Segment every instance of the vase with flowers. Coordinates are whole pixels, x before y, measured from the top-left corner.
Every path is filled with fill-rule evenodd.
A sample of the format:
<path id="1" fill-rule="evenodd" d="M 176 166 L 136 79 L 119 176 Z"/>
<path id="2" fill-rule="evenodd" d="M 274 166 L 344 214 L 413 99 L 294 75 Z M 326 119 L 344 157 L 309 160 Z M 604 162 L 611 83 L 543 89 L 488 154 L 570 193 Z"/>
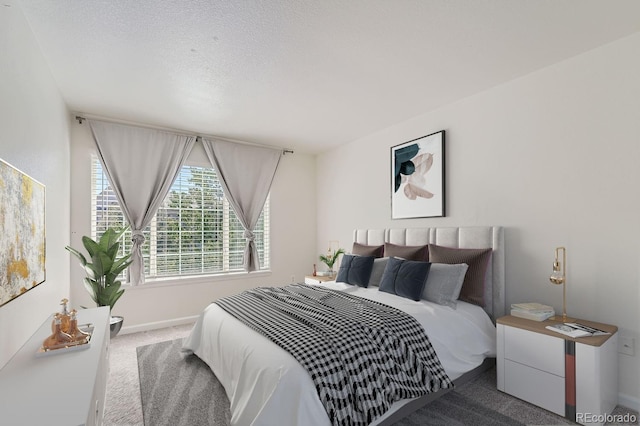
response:
<path id="1" fill-rule="evenodd" d="M 342 254 L 344 254 L 344 250 L 341 248 L 334 250 L 328 249 L 327 253 L 319 256 L 320 261 L 327 265 L 329 272 L 329 276 L 333 277 L 335 274 L 333 267 L 338 258 Z"/>

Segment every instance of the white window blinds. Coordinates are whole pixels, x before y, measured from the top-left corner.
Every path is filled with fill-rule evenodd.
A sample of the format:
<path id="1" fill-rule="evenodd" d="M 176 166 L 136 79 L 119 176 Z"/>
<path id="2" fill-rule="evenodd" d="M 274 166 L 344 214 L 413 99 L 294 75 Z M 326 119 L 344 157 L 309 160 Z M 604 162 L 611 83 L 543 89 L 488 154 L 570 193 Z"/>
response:
<path id="1" fill-rule="evenodd" d="M 205 167 L 183 166 L 170 191 L 149 226 L 144 230 L 145 242 L 142 247 L 146 278 L 201 275 L 243 271 L 243 256 L 245 244 L 244 230 L 225 197 L 214 169 Z M 92 194 L 91 198 L 92 224 L 92 238 L 98 238 L 108 227 L 125 227 L 123 215 L 98 158 L 94 156 L 92 160 Z M 269 199 L 267 199 L 255 230 L 255 240 L 258 250 L 261 269 L 269 269 Z M 123 250 L 129 251 L 131 247 L 131 235 L 129 230 L 123 238 Z"/>

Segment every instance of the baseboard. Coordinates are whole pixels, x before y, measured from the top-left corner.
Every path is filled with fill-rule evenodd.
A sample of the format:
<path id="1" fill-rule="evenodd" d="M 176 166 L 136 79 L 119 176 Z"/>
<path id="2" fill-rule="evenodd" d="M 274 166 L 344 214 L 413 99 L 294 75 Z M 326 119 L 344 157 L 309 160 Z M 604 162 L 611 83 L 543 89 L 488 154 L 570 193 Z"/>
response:
<path id="1" fill-rule="evenodd" d="M 138 332 L 147 331 L 163 328 L 175 326 L 195 323 L 199 316 L 200 315 L 195 316 L 178 318 L 167 320 L 160 321 L 141 324 L 137 325 L 129 326 L 124 325 L 118 334 L 129 334 Z M 125 323 L 126 325 L 126 318 Z"/>
<path id="2" fill-rule="evenodd" d="M 618 405 L 635 410 L 636 411 L 640 411 L 640 399 L 625 394 L 619 393 L 618 398 Z"/>

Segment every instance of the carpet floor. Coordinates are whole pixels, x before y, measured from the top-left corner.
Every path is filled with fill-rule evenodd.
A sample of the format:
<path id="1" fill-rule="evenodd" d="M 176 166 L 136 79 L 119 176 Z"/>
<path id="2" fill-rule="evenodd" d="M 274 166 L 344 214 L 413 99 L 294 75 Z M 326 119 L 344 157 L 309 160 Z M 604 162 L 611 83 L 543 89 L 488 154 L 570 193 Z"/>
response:
<path id="1" fill-rule="evenodd" d="M 206 425 L 227 426 L 230 418 L 229 403 L 223 387 L 205 363 L 195 356 L 183 357 L 180 352 L 182 339 L 137 347 L 143 417 L 145 426 L 202 426 Z M 492 368 L 475 379 L 461 386 L 398 422 L 398 426 L 476 425 L 480 426 L 521 425 L 527 424 L 550 425 L 575 424 L 563 418 L 500 392 L 495 388 L 496 370 Z"/>
<path id="2" fill-rule="evenodd" d="M 107 394 L 103 425 L 108 426 L 154 426 L 163 424 L 161 418 L 158 423 L 143 421 L 140 375 L 138 367 L 138 347 L 156 344 L 171 341 L 186 337 L 191 330 L 192 324 L 178 326 L 129 334 L 120 334 L 110 342 L 110 369 L 107 386 Z M 495 369 L 491 369 L 473 381 L 457 388 L 456 393 L 492 412 L 498 413 L 520 424 L 539 425 L 573 424 L 558 416 L 497 391 L 495 387 Z M 209 421 L 208 425 L 226 425 L 228 421 L 221 405 L 228 404 L 223 390 L 220 387 L 216 393 L 220 396 L 213 401 L 214 418 L 217 418 L 216 423 Z M 400 426 L 413 425 L 424 425 L 416 413 L 396 424 Z M 460 425 L 473 424 L 463 417 L 452 423 L 445 422 L 429 424 L 447 424 Z M 617 407 L 613 414 L 633 413 L 637 417 L 638 413 L 623 407 Z M 159 389 L 175 388 L 179 384 L 172 382 L 155 385 Z M 186 365 L 206 367 L 196 356 Z M 455 411 L 458 406 L 453 399 L 448 410 Z M 446 400 L 440 399 L 440 404 L 449 403 L 450 398 Z M 435 402 L 422 410 L 433 408 Z M 208 368 L 204 372 L 213 376 Z M 215 390 L 215 382 L 209 385 Z M 454 398 L 459 398 L 455 394 L 449 393 Z M 162 392 L 157 390 L 156 394 L 161 396 Z M 201 384 L 193 389 L 205 386 Z M 448 420 L 454 420 L 449 415 Z"/>
<path id="3" fill-rule="evenodd" d="M 142 408 L 145 425 L 162 426 L 183 426 L 228 425 L 230 421 L 229 401 L 223 387 L 207 365 L 196 356 L 183 356 L 180 351 L 183 339 L 158 343 L 137 348 Z"/>

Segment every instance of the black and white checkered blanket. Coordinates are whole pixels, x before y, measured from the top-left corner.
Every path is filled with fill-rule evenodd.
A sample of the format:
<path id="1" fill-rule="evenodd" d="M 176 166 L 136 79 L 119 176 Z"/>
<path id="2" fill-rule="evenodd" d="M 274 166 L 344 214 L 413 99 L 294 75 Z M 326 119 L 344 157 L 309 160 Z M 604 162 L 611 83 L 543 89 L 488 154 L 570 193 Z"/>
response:
<path id="1" fill-rule="evenodd" d="M 309 373 L 330 420 L 335 425 L 366 425 L 384 413 L 395 400 L 421 396 L 453 385 L 444 370 L 422 326 L 411 316 L 395 308 L 363 298 L 317 286 L 295 284 L 282 288 L 256 288 L 214 302 L 249 327 L 262 334 L 290 353 Z"/>

